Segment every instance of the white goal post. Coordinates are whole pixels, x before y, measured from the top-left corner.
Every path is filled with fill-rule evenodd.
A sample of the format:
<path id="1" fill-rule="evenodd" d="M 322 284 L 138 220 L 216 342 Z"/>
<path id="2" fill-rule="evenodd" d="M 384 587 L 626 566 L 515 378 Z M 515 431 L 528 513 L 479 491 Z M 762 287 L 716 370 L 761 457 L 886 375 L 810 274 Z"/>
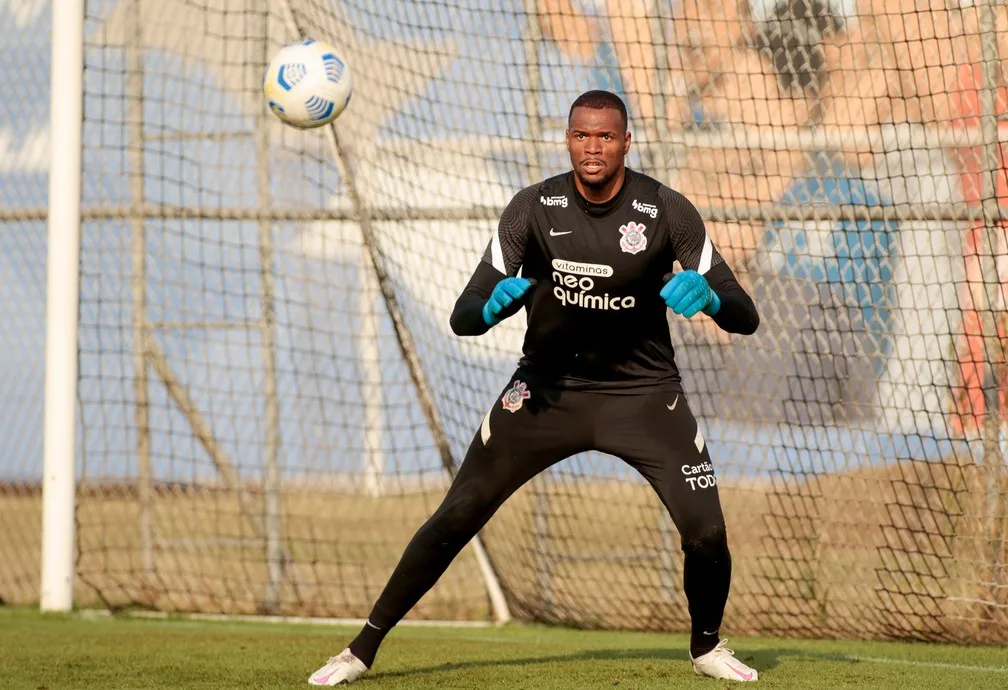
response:
<path id="1" fill-rule="evenodd" d="M 81 239 L 81 205 L 84 50 L 84 0 L 52 0 L 52 16 L 51 117 L 45 370 L 43 517 L 40 606 L 43 611 L 70 611 L 73 605 L 75 546 L 76 456 L 78 357 L 79 270 Z"/>

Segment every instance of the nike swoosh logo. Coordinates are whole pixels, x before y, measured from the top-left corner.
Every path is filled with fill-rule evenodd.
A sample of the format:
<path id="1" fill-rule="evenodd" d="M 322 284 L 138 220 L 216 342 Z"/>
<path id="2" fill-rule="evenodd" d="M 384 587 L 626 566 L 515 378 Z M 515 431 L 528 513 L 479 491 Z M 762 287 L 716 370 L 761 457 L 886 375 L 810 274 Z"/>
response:
<path id="1" fill-rule="evenodd" d="M 564 235 L 573 233 L 571 232 L 573 231 L 555 231 L 552 227 L 549 232 L 549 236 L 554 237 Z"/>
<path id="2" fill-rule="evenodd" d="M 742 679 L 746 681 L 750 681 L 753 676 L 753 672 L 744 673 L 730 664 L 724 662 L 726 666 L 738 675 Z"/>
<path id="3" fill-rule="evenodd" d="M 667 405 L 667 409 L 671 411 L 675 410 L 679 398 L 678 393 L 676 397 L 671 405 Z"/>

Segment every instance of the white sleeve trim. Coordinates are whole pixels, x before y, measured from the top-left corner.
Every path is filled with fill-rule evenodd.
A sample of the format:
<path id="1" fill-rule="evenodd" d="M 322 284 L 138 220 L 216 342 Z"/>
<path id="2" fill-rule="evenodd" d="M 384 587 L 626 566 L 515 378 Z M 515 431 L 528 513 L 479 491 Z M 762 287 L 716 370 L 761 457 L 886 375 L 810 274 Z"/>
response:
<path id="1" fill-rule="evenodd" d="M 501 273 L 506 275 L 507 273 L 504 261 L 503 253 L 499 235 L 499 229 L 495 229 L 491 241 L 491 262 L 494 268 L 496 269 Z"/>
<path id="2" fill-rule="evenodd" d="M 704 274 L 710 270 L 713 257 L 713 246 L 708 234 L 705 231 L 705 237 L 697 272 L 701 274 Z"/>

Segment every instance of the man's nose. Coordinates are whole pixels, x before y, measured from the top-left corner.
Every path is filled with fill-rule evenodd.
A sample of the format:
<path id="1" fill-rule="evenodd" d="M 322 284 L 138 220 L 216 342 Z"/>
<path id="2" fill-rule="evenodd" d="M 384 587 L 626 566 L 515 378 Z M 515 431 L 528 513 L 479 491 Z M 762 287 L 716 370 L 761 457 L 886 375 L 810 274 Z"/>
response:
<path id="1" fill-rule="evenodd" d="M 600 153 L 602 150 L 602 144 L 600 139 L 594 138 L 589 138 L 586 140 L 585 149 L 586 153 Z"/>

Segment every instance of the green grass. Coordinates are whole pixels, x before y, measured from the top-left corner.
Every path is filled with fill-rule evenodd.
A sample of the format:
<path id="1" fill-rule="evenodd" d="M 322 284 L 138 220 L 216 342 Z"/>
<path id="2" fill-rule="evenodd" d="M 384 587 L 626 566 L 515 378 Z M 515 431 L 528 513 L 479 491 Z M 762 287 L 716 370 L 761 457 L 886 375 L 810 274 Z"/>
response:
<path id="1" fill-rule="evenodd" d="M 327 626 L 247 622 L 207 622 L 179 619 L 152 619 L 41 615 L 29 609 L 0 609 L 0 687 L 39 690 L 107 688 L 165 688 L 194 689 L 307 687 L 306 676 L 345 644 L 355 630 Z M 694 677 L 685 657 L 686 636 L 635 632 L 600 632 L 529 626 L 494 628 L 428 628 L 401 626 L 390 635 L 373 670 L 357 685 L 363 690 L 390 688 L 564 689 L 571 688 L 713 688 L 738 687 L 731 683 Z M 760 686 L 770 688 L 1008 688 L 1008 649 L 905 643 L 789 640 L 772 638 L 740 638 L 730 641 L 738 656 L 761 671 Z"/>

